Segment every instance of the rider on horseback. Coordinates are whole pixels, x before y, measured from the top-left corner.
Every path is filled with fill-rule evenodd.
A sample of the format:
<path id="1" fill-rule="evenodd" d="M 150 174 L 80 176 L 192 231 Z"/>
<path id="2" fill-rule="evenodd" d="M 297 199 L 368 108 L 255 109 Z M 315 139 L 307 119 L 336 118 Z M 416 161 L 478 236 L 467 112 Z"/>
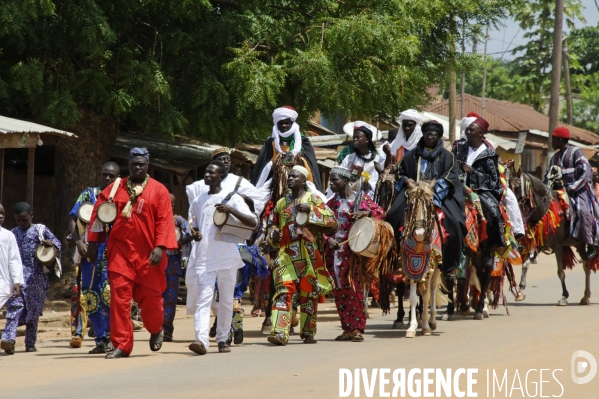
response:
<path id="1" fill-rule="evenodd" d="M 595 248 L 598 244 L 599 238 L 599 226 L 598 222 L 599 212 L 599 202 L 592 188 L 592 172 L 590 164 L 580 149 L 569 144 L 570 132 L 566 127 L 557 127 L 552 134 L 552 145 L 556 152 L 551 159 L 549 167 L 545 175 L 544 182 L 551 180 L 549 175 L 555 173 L 558 168 L 561 172 L 561 183 L 569 196 L 572 209 L 570 224 L 570 235 L 578 239 L 583 243 L 587 245 L 586 258 L 590 259 L 596 256 Z"/>

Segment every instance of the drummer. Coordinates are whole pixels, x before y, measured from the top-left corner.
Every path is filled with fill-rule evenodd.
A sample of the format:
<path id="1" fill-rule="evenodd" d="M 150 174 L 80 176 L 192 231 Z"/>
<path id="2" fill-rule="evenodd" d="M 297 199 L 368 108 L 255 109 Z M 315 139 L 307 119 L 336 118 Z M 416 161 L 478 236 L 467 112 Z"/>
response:
<path id="1" fill-rule="evenodd" d="M 110 290 L 107 272 L 108 265 L 106 255 L 107 247 L 105 243 L 98 245 L 98 256 L 92 263 L 87 256 L 87 231 L 90 214 L 84 216 L 86 204 L 91 204 L 92 210 L 101 191 L 116 180 L 120 173 L 120 167 L 115 162 L 107 162 L 101 168 L 101 186 L 91 187 L 86 188 L 79 196 L 69 214 L 71 218 L 69 227 L 72 233 L 72 237 L 69 241 L 70 245 L 75 245 L 77 251 L 73 261 L 80 269 L 81 287 L 76 287 L 80 295 L 79 302 L 80 306 L 73 304 L 74 311 L 81 307 L 81 314 L 74 313 L 74 322 L 80 322 L 87 316 L 95 333 L 95 347 L 88 353 L 93 354 L 101 354 L 113 349 L 110 340 Z M 69 346 L 76 348 L 80 348 L 83 335 L 83 327 L 76 326 L 80 334 L 75 333 Z"/>
<path id="2" fill-rule="evenodd" d="M 168 259 L 167 267 L 165 272 L 166 276 L 166 288 L 163 294 L 164 320 L 163 319 L 164 342 L 172 342 L 174 328 L 173 323 L 176 313 L 177 302 L 179 291 L 180 278 L 182 275 L 183 258 L 188 259 L 190 250 L 190 244 L 194 237 L 189 232 L 188 224 L 184 217 L 175 214 L 175 205 L 176 199 L 174 195 L 170 193 L 170 199 L 174 217 L 174 228 L 179 231 L 178 237 L 178 250 L 167 250 L 166 252 Z"/>
<path id="3" fill-rule="evenodd" d="M 60 257 L 61 243 L 48 228 L 41 224 L 32 224 L 33 214 L 30 204 L 24 202 L 20 202 L 15 205 L 14 212 L 17 226 L 11 230 L 16 239 L 23 266 L 24 284 L 21 288 L 20 295 L 10 298 L 7 303 L 6 320 L 6 325 L 3 332 L 0 346 L 7 354 L 12 355 L 15 351 L 15 342 L 18 325 L 26 325 L 25 346 L 25 352 L 36 352 L 37 333 L 39 318 L 42 314 L 45 300 L 49 286 L 49 280 L 46 267 L 53 268 L 55 264 L 55 259 L 45 265 L 38 261 L 35 256 L 36 249 L 40 244 L 46 247 L 55 247 L 57 257 Z"/>
<path id="4" fill-rule="evenodd" d="M 333 213 L 322 200 L 307 190 L 308 169 L 295 165 L 289 175 L 287 182 L 290 193 L 279 199 L 273 213 L 269 238 L 272 246 L 277 249 L 278 254 L 272 274 L 274 281 L 275 294 L 272 300 L 272 331 L 267 340 L 276 345 L 287 345 L 292 317 L 292 305 L 294 294 L 299 291 L 300 315 L 300 337 L 308 344 L 316 343 L 316 316 L 319 297 L 323 296 L 332 290 L 333 281 L 327 270 L 322 257 L 323 245 L 321 233 L 296 225 L 295 218 L 298 212 L 312 212 L 319 219 L 318 224 L 325 230 L 335 229 L 337 224 Z"/>
<path id="5" fill-rule="evenodd" d="M 385 214 L 384 210 L 374 202 L 367 193 L 363 193 L 358 209 L 354 208 L 357 197 L 357 193 L 350 190 L 351 171 L 344 167 L 336 166 L 331 169 L 330 180 L 330 188 L 334 194 L 327 204 L 334 214 L 338 221 L 339 228 L 335 235 L 326 237 L 325 254 L 327 269 L 335 281 L 335 287 L 333 293 L 343 332 L 340 336 L 336 337 L 336 341 L 349 341 L 360 342 L 364 340 L 363 335 L 366 325 L 366 317 L 364 299 L 363 284 L 358 280 L 357 272 L 350 280 L 350 260 L 352 256 L 349 246 L 346 242 L 350 230 L 358 212 L 383 221 Z M 371 282 L 363 282 L 367 284 Z"/>
<path id="6" fill-rule="evenodd" d="M 205 355 L 209 346 L 210 309 L 214 294 L 216 280 L 218 279 L 219 295 L 218 311 L 215 315 L 218 319 L 216 331 L 216 339 L 219 353 L 231 352 L 227 341 L 232 321 L 234 292 L 238 269 L 244 266 L 236 241 L 230 240 L 223 233 L 221 237 L 218 227 L 214 224 L 213 218 L 216 211 L 223 212 L 234 216 L 242 223 L 253 228 L 257 226 L 258 219 L 239 195 L 232 195 L 227 203 L 222 203 L 228 193 L 222 190 L 222 181 L 226 174 L 224 164 L 216 159 L 207 166 L 204 176 L 205 184 L 209 187 L 209 191 L 198 196 L 191 205 L 193 239 L 197 241 L 193 248 L 186 276 L 188 314 L 194 314 L 195 342 L 189 345 L 190 350 L 200 355 Z"/>

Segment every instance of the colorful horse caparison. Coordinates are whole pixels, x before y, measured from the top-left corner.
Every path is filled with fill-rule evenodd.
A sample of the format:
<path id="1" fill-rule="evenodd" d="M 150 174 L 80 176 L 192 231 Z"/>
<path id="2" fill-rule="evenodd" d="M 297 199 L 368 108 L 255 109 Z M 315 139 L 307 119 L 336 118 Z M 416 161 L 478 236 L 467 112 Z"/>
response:
<path id="1" fill-rule="evenodd" d="M 422 295 L 423 304 L 422 315 L 422 335 L 430 335 L 432 331 L 436 329 L 436 310 L 435 299 L 439 281 L 442 253 L 440 224 L 438 223 L 433 202 L 433 189 L 435 181 L 430 182 L 420 182 L 415 185 L 409 180 L 407 184 L 405 222 L 402 234 L 401 261 L 405 283 L 410 283 L 410 325 L 406 333 L 407 338 L 415 337 L 418 324 L 416 316 L 416 308 L 418 301 L 418 294 Z"/>
<path id="2" fill-rule="evenodd" d="M 569 222 L 565 216 L 565 209 L 570 205 L 562 200 L 556 191 L 549 189 L 541 180 L 530 174 L 521 172 L 517 174 L 512 171 L 509 181 L 511 187 L 517 198 L 530 235 L 534 238 L 534 242 L 539 251 L 554 251 L 557 263 L 557 273 L 562 285 L 562 297 L 557 301 L 557 306 L 567 306 L 568 293 L 565 282 L 565 269 L 573 269 L 576 259 L 571 247 L 576 247 L 582 260 L 586 280 L 584 296 L 580 301 L 580 305 L 588 305 L 590 301 L 590 270 L 598 271 L 599 267 L 599 256 L 589 260 L 585 258 L 584 244 L 569 235 Z M 523 290 L 526 285 L 526 273 L 529 268 L 523 268 L 520 285 Z"/>

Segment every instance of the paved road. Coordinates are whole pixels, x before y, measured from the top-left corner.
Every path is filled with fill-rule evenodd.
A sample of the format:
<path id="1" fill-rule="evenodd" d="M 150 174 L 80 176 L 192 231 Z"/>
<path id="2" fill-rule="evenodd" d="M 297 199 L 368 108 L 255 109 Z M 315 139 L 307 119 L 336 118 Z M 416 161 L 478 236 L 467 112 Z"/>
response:
<path id="1" fill-rule="evenodd" d="M 553 258 L 544 255 L 538 264 L 530 268 L 526 301 L 516 304 L 508 292 L 510 316 L 503 307 L 491 311 L 491 318 L 476 322 L 470 317 L 457 317 L 453 322 L 440 321 L 432 337 L 404 338 L 404 330 L 390 330 L 394 316 L 381 316 L 379 310 L 371 309 L 364 343 L 335 342 L 333 338 L 341 332 L 332 302 L 322 305 L 319 315 L 318 345 L 304 345 L 296 335 L 287 347 L 273 347 L 258 331 L 261 320 L 245 317 L 246 338 L 244 344 L 233 348 L 230 354 L 219 354 L 214 344 L 206 356 L 196 356 L 186 348 L 193 338 L 192 319 L 184 315 L 184 309 L 180 308 L 176 322 L 175 343 L 165 343 L 160 353 L 151 352 L 147 344 L 149 333 L 135 332 L 136 344 L 131 358 L 109 361 L 87 353 L 93 344 L 87 339 L 83 349 L 69 349 L 63 333 L 51 331 L 42 334 L 37 354 L 24 353 L 21 346 L 15 356 L 0 356 L 1 398 L 172 398 L 333 398 L 339 396 L 339 369 L 372 368 L 406 369 L 421 368 L 479 368 L 474 389 L 482 397 L 487 397 L 487 369 L 494 369 L 501 380 L 506 369 L 508 386 L 516 386 L 510 397 L 533 396 L 540 379 L 538 369 L 551 369 L 543 374 L 543 395 L 560 395 L 562 389 L 551 374 L 556 368 L 555 376 L 563 387 L 563 398 L 599 398 L 599 375 L 587 385 L 574 385 L 570 376 L 570 358 L 575 350 L 589 351 L 599 361 L 599 277 L 593 275 L 592 290 L 596 293 L 590 306 L 578 306 L 582 294 L 584 277 L 580 267 L 566 275 L 571 297 L 571 306 L 555 307 L 560 291 Z M 505 397 L 505 385 L 501 394 L 496 386 L 496 397 Z M 519 390 L 516 369 L 524 391 Z M 461 378 L 459 386 L 465 390 L 465 379 Z M 528 369 L 538 370 L 529 373 L 528 384 L 525 379 Z M 366 397 L 362 386 L 359 397 Z M 380 396 L 377 384 L 374 397 Z"/>

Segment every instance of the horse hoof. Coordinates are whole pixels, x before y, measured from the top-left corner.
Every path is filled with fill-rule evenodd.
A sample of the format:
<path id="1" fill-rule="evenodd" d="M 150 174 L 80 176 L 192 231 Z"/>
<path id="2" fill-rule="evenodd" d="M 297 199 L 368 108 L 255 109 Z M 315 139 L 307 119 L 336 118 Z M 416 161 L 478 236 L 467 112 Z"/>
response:
<path id="1" fill-rule="evenodd" d="M 583 297 L 580 302 L 580 305 L 590 305 L 590 301 L 589 298 L 585 297 Z"/>
<path id="2" fill-rule="evenodd" d="M 521 290 L 519 293 L 518 291 L 518 295 L 515 300 L 518 302 L 525 300 L 526 296 Z"/>
<path id="3" fill-rule="evenodd" d="M 567 298 L 562 297 L 559 301 L 558 299 L 557 306 L 567 306 L 568 304 L 567 300 L 565 299 Z"/>
<path id="4" fill-rule="evenodd" d="M 406 336 L 404 337 L 409 338 L 414 338 L 416 334 L 416 332 L 414 331 L 408 331 L 410 330 L 406 331 Z"/>
<path id="5" fill-rule="evenodd" d="M 437 327 L 437 323 L 435 322 L 429 322 L 429 324 L 431 331 L 435 331 Z"/>
<path id="6" fill-rule="evenodd" d="M 403 322 L 397 321 L 395 321 L 392 326 L 392 329 L 399 329 L 403 326 Z"/>
<path id="7" fill-rule="evenodd" d="M 483 310 L 483 313 L 482 313 L 484 317 L 485 318 L 489 318 L 489 314 L 488 310 Z"/>
<path id="8" fill-rule="evenodd" d="M 483 313 L 475 313 L 474 316 L 474 320 L 483 320 Z"/>
<path id="9" fill-rule="evenodd" d="M 446 317 L 446 321 L 452 321 L 453 319 L 453 315 L 449 314 L 447 314 Z"/>
<path id="10" fill-rule="evenodd" d="M 422 331 L 422 335 L 425 336 L 430 336 L 431 334 L 431 329 L 423 329 Z"/>

